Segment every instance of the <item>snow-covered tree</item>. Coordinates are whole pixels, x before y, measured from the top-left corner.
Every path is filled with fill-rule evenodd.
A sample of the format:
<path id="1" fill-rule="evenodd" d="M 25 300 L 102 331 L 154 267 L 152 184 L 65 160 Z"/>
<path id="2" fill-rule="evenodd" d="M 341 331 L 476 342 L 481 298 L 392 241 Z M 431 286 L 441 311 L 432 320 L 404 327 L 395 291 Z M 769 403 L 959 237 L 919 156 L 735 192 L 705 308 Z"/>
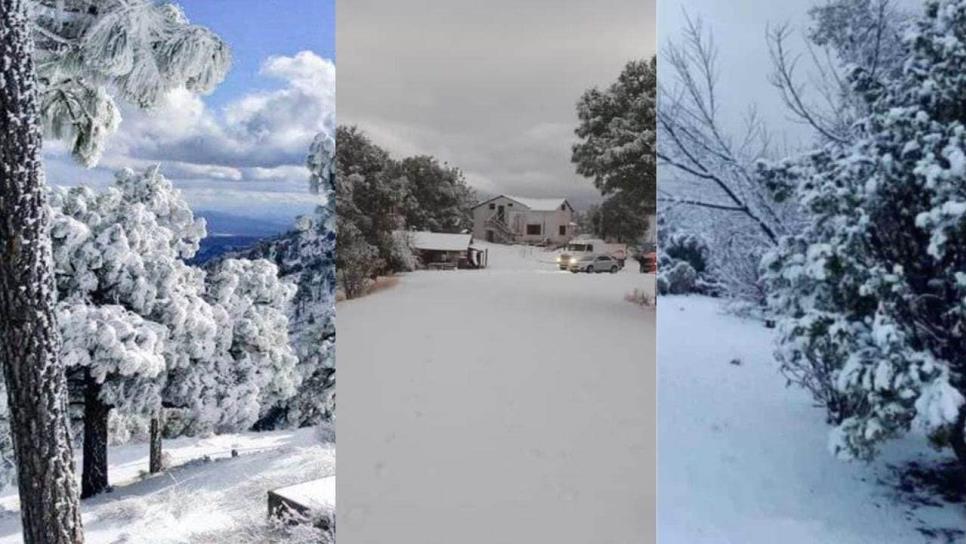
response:
<path id="1" fill-rule="evenodd" d="M 762 175 L 779 198 L 798 200 L 806 211 L 807 225 L 801 234 L 786 237 L 765 262 L 772 309 L 781 317 L 779 359 L 790 378 L 808 387 L 827 408 L 834 428 L 830 447 L 841 456 L 867 458 L 875 454 L 880 443 L 918 426 L 934 438 L 949 444 L 966 467 L 966 443 L 964 439 L 966 372 L 966 190 L 966 1 L 960 0 L 926 1 L 924 13 L 906 39 L 907 59 L 899 76 L 880 85 L 863 69 L 852 70 L 849 78 L 855 93 L 865 99 L 869 113 L 858 119 L 856 139 L 848 145 L 830 144 L 806 156 L 763 167 Z"/>
<path id="2" fill-rule="evenodd" d="M 34 41 L 38 44 L 35 55 L 39 85 L 40 112 L 46 137 L 65 141 L 78 161 L 86 165 L 96 164 L 102 153 L 106 138 L 116 131 L 121 120 L 115 96 L 140 108 L 153 107 L 168 91 L 183 87 L 198 93 L 208 92 L 221 82 L 230 66 L 231 58 L 228 46 L 210 30 L 190 23 L 181 8 L 174 3 L 149 0 L 29 0 Z"/>
<path id="3" fill-rule="evenodd" d="M 84 405 L 85 467 L 82 483 L 85 496 L 99 492 L 107 486 L 106 462 L 109 414 L 113 410 L 130 417 L 157 418 L 164 407 L 177 408 L 185 431 L 247 429 L 273 406 L 293 395 L 298 382 L 295 356 L 289 344 L 287 309 L 295 288 L 279 280 L 275 265 L 266 261 L 228 260 L 206 273 L 183 262 L 194 255 L 205 233 L 204 220 L 196 219 L 182 196 L 154 167 L 139 175 L 127 169 L 119 173 L 113 186 L 100 193 L 82 186 L 55 192 L 52 235 L 60 300 L 58 311 L 64 342 L 63 357 L 67 364 L 76 403 Z"/>
<path id="4" fill-rule="evenodd" d="M 335 188 L 335 142 L 330 134 L 324 132 L 317 136 L 309 151 L 307 165 L 310 175 L 309 191 L 320 196 L 320 203 L 313 213 L 298 218 L 293 230 L 277 238 L 265 241 L 248 251 L 240 252 L 237 256 L 268 259 L 277 265 L 282 279 L 295 286 L 295 293 L 288 308 L 289 338 L 298 360 L 296 371 L 298 386 L 294 396 L 269 408 L 255 426 L 260 430 L 290 425 L 303 426 L 334 418 L 335 405 L 335 364 L 334 357 L 335 325 L 336 247 Z"/>
<path id="5" fill-rule="evenodd" d="M 477 199 L 474 191 L 467 185 L 461 170 L 440 162 L 432 156 L 423 155 L 404 158 L 394 166 L 398 174 L 407 180 L 408 194 L 403 209 L 407 229 L 437 232 L 457 233 L 472 227 L 471 210 Z"/>
<path id="6" fill-rule="evenodd" d="M 801 55 L 795 55 L 789 46 L 790 29 L 789 25 L 780 25 L 768 31 L 768 45 L 774 67 L 770 80 L 779 92 L 789 114 L 812 129 L 818 140 L 828 143 L 843 143 L 851 141 L 857 134 L 853 129 L 857 119 L 869 113 L 864 99 L 855 93 L 846 75 L 851 70 L 863 70 L 868 80 L 881 84 L 899 75 L 905 59 L 905 48 L 901 40 L 911 17 L 892 0 L 831 0 L 809 9 L 810 23 L 806 36 L 810 62 L 807 78 L 798 78 L 803 65 Z"/>
<path id="7" fill-rule="evenodd" d="M 662 214 L 671 207 L 690 209 L 688 213 L 679 213 L 675 217 L 684 221 L 678 227 L 689 227 L 708 236 L 713 272 L 720 282 L 722 294 L 755 305 L 763 304 L 763 291 L 757 265 L 759 259 L 782 235 L 797 230 L 795 203 L 778 203 L 770 195 L 757 175 L 756 162 L 774 155 L 767 128 L 753 110 L 748 114 L 744 127 L 737 129 L 723 122 L 725 103 L 721 100 L 718 82 L 718 51 L 711 36 L 698 21 L 688 19 L 680 41 L 669 43 L 663 53 L 661 61 L 667 65 L 659 85 L 657 154 L 661 167 L 661 184 L 658 188 L 662 202 Z"/>
<path id="8" fill-rule="evenodd" d="M 29 6 L 25 0 L 0 0 L 0 135 L 0 249 L 0 351 L 12 441 L 0 440 L 0 445 L 13 445 L 19 478 L 19 492 L 23 539 L 26 544 L 80 544 L 84 541 L 68 423 L 65 366 L 59 357 L 60 341 L 56 324 L 56 296 L 51 245 L 48 235 L 49 215 L 41 156 L 42 141 L 33 42 L 30 36 Z"/>
<path id="9" fill-rule="evenodd" d="M 107 486 L 106 459 L 109 410 L 148 415 L 158 411 L 167 371 L 216 356 L 218 352 L 218 325 L 215 311 L 203 298 L 203 273 L 184 264 L 183 260 L 193 255 L 205 233 L 204 220 L 196 220 L 184 200 L 154 167 L 140 175 L 128 170 L 119 173 L 113 186 L 100 193 L 84 186 L 55 191 L 51 202 L 54 209 L 52 235 L 59 300 L 58 314 L 65 343 L 63 352 L 76 402 L 84 405 L 85 465 L 92 463 L 81 479 L 85 497 L 100 492 Z M 156 358 L 160 348 L 163 360 Z"/>
<path id="10" fill-rule="evenodd" d="M 643 237 L 647 224 L 646 217 L 656 211 L 656 95 L 657 91 L 656 70 L 656 57 L 649 61 L 639 60 L 628 62 L 617 81 L 604 90 L 594 88 L 585 93 L 577 103 L 578 126 L 575 132 L 580 141 L 573 146 L 571 159 L 580 174 L 591 179 L 607 200 L 601 208 L 613 218 L 606 234 L 628 241 Z"/>
<path id="11" fill-rule="evenodd" d="M 307 166 L 310 172 L 310 189 L 321 196 L 321 202 L 313 217 L 301 217 L 297 229 L 300 233 L 299 253 L 304 267 L 298 279 L 298 290 L 293 304 L 292 325 L 292 340 L 299 358 L 299 374 L 302 381 L 297 393 L 287 404 L 287 420 L 296 425 L 307 425 L 335 417 L 335 327 L 336 249 L 335 141 L 329 133 L 317 135 L 308 155 Z"/>
<path id="12" fill-rule="evenodd" d="M 335 192 L 337 215 L 336 268 L 339 282 L 347 297 L 351 298 L 362 293 L 370 277 L 382 272 L 393 270 L 394 231 L 404 227 L 405 223 L 400 212 L 408 195 L 407 180 L 393 171 L 392 160 L 387 152 L 371 142 L 366 135 L 355 127 L 341 127 L 337 129 Z"/>
<path id="13" fill-rule="evenodd" d="M 271 408 L 293 396 L 300 381 L 296 371 L 296 357 L 289 341 L 289 321 L 286 313 L 296 287 L 279 280 L 277 266 L 266 260 L 225 259 L 208 271 L 204 297 L 216 311 L 222 346 L 211 359 L 193 360 L 190 365 L 170 374 L 165 392 L 166 402 L 186 410 L 194 430 L 211 429 L 218 432 L 247 430 Z"/>

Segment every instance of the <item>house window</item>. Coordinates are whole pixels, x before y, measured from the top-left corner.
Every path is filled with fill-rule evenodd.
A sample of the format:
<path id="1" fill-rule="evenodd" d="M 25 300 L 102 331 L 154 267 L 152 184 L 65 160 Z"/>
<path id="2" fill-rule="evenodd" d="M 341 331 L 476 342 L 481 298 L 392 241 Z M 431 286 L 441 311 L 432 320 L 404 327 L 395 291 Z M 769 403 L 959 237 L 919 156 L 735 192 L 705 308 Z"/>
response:
<path id="1" fill-rule="evenodd" d="M 508 203 L 507 205 L 508 207 L 512 207 L 513 205 L 513 203 Z"/>
<path id="2" fill-rule="evenodd" d="M 542 231 L 540 224 L 528 224 L 526 227 L 526 235 L 541 235 Z"/>
<path id="3" fill-rule="evenodd" d="M 560 236 L 565 236 L 566 234 L 566 230 L 567 230 L 565 225 L 560 225 L 558 229 L 558 232 Z"/>
<path id="4" fill-rule="evenodd" d="M 495 208 L 495 203 L 490 203 L 489 205 L 489 209 L 492 210 L 496 209 Z"/>
<path id="5" fill-rule="evenodd" d="M 566 204 L 562 204 L 560 208 L 561 211 L 565 211 L 566 209 Z"/>

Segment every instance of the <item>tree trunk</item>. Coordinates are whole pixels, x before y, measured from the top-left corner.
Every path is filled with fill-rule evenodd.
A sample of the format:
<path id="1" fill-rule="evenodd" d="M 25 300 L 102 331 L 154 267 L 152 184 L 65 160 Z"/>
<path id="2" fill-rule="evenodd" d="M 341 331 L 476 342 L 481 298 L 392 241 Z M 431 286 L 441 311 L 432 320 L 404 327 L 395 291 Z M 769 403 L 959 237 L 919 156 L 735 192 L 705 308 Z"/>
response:
<path id="1" fill-rule="evenodd" d="M 151 419 L 150 426 L 150 443 L 149 466 L 149 473 L 154 474 L 163 471 L 162 454 L 161 416 L 160 415 Z"/>
<path id="2" fill-rule="evenodd" d="M 17 468 L 24 544 L 80 544 L 83 537 L 67 414 L 67 395 L 65 369 L 58 356 L 60 342 L 55 319 L 55 300 L 48 213 L 42 164 L 40 158 L 42 139 L 39 127 L 36 82 L 26 0 L 0 0 L 0 64 L 3 70 L 0 80 L 0 246 L 0 352 L 10 411 L 10 423 Z"/>
<path id="3" fill-rule="evenodd" d="M 84 410 L 83 464 L 81 498 L 88 498 L 103 492 L 108 489 L 108 457 L 107 453 L 109 416 L 111 407 L 105 404 L 100 398 L 101 385 L 92 377 L 88 375 L 86 379 Z"/>
<path id="4" fill-rule="evenodd" d="M 966 426 L 966 405 L 960 407 L 958 416 L 950 435 L 950 442 L 964 475 L 966 475 L 966 429 L 963 428 Z"/>

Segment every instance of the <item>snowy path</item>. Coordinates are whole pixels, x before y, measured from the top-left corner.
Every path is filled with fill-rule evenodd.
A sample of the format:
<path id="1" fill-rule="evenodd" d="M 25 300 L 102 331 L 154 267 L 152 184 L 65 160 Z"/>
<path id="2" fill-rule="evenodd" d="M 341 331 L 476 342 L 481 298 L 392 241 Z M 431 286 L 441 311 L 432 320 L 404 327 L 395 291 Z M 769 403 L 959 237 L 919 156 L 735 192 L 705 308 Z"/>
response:
<path id="1" fill-rule="evenodd" d="M 921 438 L 913 437 L 889 445 L 882 458 L 870 465 L 837 461 L 827 451 L 823 415 L 799 389 L 787 389 L 772 358 L 771 332 L 759 323 L 722 314 L 714 300 L 701 297 L 662 297 L 659 302 L 658 391 L 658 533 L 661 544 L 772 544 L 778 536 L 783 544 L 829 543 L 852 544 L 947 542 L 926 538 L 916 527 L 966 528 L 966 513 L 959 507 L 913 509 L 897 502 L 891 488 L 875 482 L 890 475 L 885 464 L 935 457 Z M 729 364 L 737 358 L 741 365 Z"/>
<path id="2" fill-rule="evenodd" d="M 267 490 L 335 474 L 335 451 L 331 444 L 320 444 L 315 429 L 304 429 L 293 432 L 246 433 L 205 438 L 185 438 L 166 441 L 164 450 L 171 455 L 173 464 L 185 463 L 209 455 L 213 462 L 191 462 L 154 477 L 141 479 L 140 472 L 147 469 L 147 444 L 135 444 L 112 447 L 109 452 L 110 474 L 115 491 L 82 502 L 86 541 L 90 544 L 208 544 L 223 543 L 248 544 L 272 542 L 261 533 L 266 523 Z M 0 498 L 0 544 L 22 543 L 16 489 L 8 489 Z M 232 448 L 239 449 L 241 455 L 233 459 L 228 457 Z"/>
<path id="3" fill-rule="evenodd" d="M 654 313 L 622 300 L 635 287 L 653 289 L 653 277 L 628 270 L 618 274 L 578 275 L 558 271 L 544 251 L 490 245 L 490 268 L 483 271 L 416 272 L 405 276 L 397 287 L 338 305 L 339 419 L 353 422 L 339 429 L 339 540 L 341 544 L 400 542 L 480 544 L 552 543 L 557 544 L 637 544 L 649 541 L 653 531 L 654 447 Z"/>

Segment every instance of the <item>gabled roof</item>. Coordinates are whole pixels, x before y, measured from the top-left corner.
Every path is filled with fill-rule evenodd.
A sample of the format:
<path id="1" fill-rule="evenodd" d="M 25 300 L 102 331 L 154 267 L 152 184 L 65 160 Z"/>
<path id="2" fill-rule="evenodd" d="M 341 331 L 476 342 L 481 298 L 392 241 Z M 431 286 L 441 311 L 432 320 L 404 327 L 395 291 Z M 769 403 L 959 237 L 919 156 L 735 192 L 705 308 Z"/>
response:
<path id="1" fill-rule="evenodd" d="M 448 251 L 464 251 L 468 249 L 472 240 L 472 234 L 458 234 L 438 233 L 423 231 L 408 231 L 404 233 L 409 238 L 411 246 L 416 249 L 423 250 Z"/>
<path id="2" fill-rule="evenodd" d="M 565 204 L 573 210 L 566 198 L 561 197 L 549 198 L 529 198 L 502 194 L 477 204 L 474 208 L 490 202 L 501 197 L 509 199 L 521 204 L 529 209 L 533 211 L 554 211 L 559 209 Z"/>

